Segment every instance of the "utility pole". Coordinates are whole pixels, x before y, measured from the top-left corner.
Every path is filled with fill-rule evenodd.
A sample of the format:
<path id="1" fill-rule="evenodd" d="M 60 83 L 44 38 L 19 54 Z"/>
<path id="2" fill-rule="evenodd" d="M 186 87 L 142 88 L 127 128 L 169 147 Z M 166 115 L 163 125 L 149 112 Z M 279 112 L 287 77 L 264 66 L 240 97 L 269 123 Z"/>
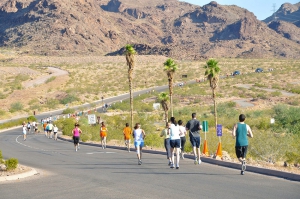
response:
<path id="1" fill-rule="evenodd" d="M 272 9 L 273 13 L 273 20 L 276 21 L 277 21 L 278 17 L 276 15 L 276 5 L 274 2 L 273 7 L 273 11 Z"/>

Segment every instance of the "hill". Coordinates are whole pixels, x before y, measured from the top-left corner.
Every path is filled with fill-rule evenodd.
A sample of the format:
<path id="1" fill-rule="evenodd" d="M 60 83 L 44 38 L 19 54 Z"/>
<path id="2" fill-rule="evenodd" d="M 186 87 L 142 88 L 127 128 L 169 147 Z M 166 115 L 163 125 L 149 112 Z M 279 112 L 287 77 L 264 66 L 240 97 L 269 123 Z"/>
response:
<path id="1" fill-rule="evenodd" d="M 300 44 L 290 39 L 283 34 L 270 28 L 264 23 L 258 20 L 254 14 L 242 8 L 235 6 L 223 6 L 214 1 L 202 7 L 174 0 L 75 0 L 69 1 L 47 0 L 5 0 L 0 3 L 0 47 L 17 48 L 24 53 L 48 55 L 66 55 L 81 54 L 114 55 L 122 53 L 122 47 L 129 43 L 136 45 L 139 54 L 165 55 L 165 56 L 183 59 L 199 59 L 211 57 L 235 57 L 252 58 L 273 57 L 300 58 Z"/>

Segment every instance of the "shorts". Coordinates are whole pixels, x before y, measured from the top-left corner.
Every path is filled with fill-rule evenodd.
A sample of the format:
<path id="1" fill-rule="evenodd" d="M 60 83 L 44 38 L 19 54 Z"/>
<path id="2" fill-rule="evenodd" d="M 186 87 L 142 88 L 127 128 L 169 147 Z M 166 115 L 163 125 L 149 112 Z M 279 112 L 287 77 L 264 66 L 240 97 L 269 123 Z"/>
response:
<path id="1" fill-rule="evenodd" d="M 246 157 L 248 146 L 236 146 L 235 149 L 237 158 L 246 158 Z"/>
<path id="2" fill-rule="evenodd" d="M 195 137 L 191 136 L 190 139 L 191 144 L 193 147 L 200 148 L 200 144 L 201 138 L 199 137 Z"/>
<path id="3" fill-rule="evenodd" d="M 139 147 L 137 146 L 143 147 L 144 145 L 144 141 L 135 141 L 134 144 L 135 147 Z"/>
<path id="4" fill-rule="evenodd" d="M 177 140 L 170 140 L 170 144 L 171 148 L 180 148 L 181 144 L 180 139 L 175 139 Z"/>
<path id="5" fill-rule="evenodd" d="M 74 143 L 75 145 L 79 143 L 79 136 L 73 136 Z"/>
<path id="6" fill-rule="evenodd" d="M 52 130 L 47 130 L 48 133 L 52 133 Z"/>
<path id="7" fill-rule="evenodd" d="M 27 127 L 28 130 L 30 130 L 30 127 Z"/>
<path id="8" fill-rule="evenodd" d="M 57 134 L 57 132 L 54 132 L 54 134 Z"/>
<path id="9" fill-rule="evenodd" d="M 105 132 L 100 132 L 100 137 L 102 138 L 103 137 L 107 137 L 107 133 Z"/>
<path id="10" fill-rule="evenodd" d="M 26 135 L 28 133 L 25 131 L 23 131 L 23 134 Z"/>

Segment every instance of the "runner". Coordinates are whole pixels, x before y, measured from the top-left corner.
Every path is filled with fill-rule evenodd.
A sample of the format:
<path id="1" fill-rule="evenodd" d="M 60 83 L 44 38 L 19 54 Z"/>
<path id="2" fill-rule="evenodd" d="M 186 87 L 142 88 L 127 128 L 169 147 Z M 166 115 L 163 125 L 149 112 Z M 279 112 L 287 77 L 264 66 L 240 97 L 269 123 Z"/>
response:
<path id="1" fill-rule="evenodd" d="M 54 135 L 54 140 L 58 140 L 57 139 L 58 128 L 55 124 L 53 129 Z"/>
<path id="2" fill-rule="evenodd" d="M 125 145 L 128 152 L 130 152 L 130 141 L 131 143 L 130 137 L 132 133 L 131 127 L 130 129 L 128 122 L 127 124 L 126 122 L 125 126 L 127 126 L 123 129 L 124 139 Z"/>
<path id="3" fill-rule="evenodd" d="M 170 127 L 171 123 L 169 121 L 167 124 L 166 122 L 166 126 L 165 129 L 163 129 L 160 135 L 160 137 L 164 137 L 164 145 L 166 150 L 167 158 L 169 161 L 168 165 L 170 166 L 172 162 L 171 157 L 170 136 Z"/>
<path id="4" fill-rule="evenodd" d="M 144 145 L 145 133 L 143 129 L 141 129 L 141 125 L 138 123 L 137 122 L 134 128 L 133 135 L 134 139 L 134 143 L 137 154 L 138 161 L 138 165 L 141 165 L 142 163 L 142 148 Z"/>
<path id="5" fill-rule="evenodd" d="M 23 123 L 22 127 L 23 137 L 24 142 L 26 139 L 27 130 L 25 124 L 26 123 Z"/>
<path id="6" fill-rule="evenodd" d="M 52 135 L 53 125 L 52 123 L 48 122 L 46 127 L 47 135 L 49 139 L 52 139 Z"/>
<path id="7" fill-rule="evenodd" d="M 235 124 L 232 131 L 232 134 L 235 138 L 236 136 L 236 142 L 235 147 L 236 155 L 238 159 L 242 164 L 241 175 L 244 175 L 244 173 L 246 169 L 246 160 L 245 160 L 247 152 L 248 146 L 248 140 L 247 136 L 251 138 L 253 138 L 253 134 L 249 125 L 245 124 L 244 122 L 246 118 L 247 117 L 243 114 L 239 115 L 239 123 Z"/>
<path id="8" fill-rule="evenodd" d="M 31 125 L 29 121 L 28 121 L 27 125 L 27 129 L 28 133 L 30 133 Z"/>
<path id="9" fill-rule="evenodd" d="M 195 160 L 194 159 L 194 164 L 201 164 L 200 153 L 200 143 L 201 139 L 200 134 L 200 130 L 202 129 L 202 125 L 199 123 L 201 122 L 196 119 L 196 113 L 192 113 L 192 120 L 188 121 L 188 122 L 186 125 L 186 129 L 189 130 L 189 135 L 191 144 L 192 144 L 194 156 Z"/>
<path id="10" fill-rule="evenodd" d="M 100 130 L 100 134 L 101 142 L 102 149 L 105 149 L 106 147 L 106 141 L 107 133 L 107 129 L 103 121 L 101 124 Z"/>
<path id="11" fill-rule="evenodd" d="M 78 145 L 80 137 L 80 135 L 82 132 L 80 128 L 78 127 L 81 126 L 77 123 L 75 123 L 75 127 L 72 131 L 74 143 L 75 150 L 77 153 L 78 149 Z"/>
<path id="12" fill-rule="evenodd" d="M 178 168 L 179 170 L 179 162 L 180 158 L 179 154 L 180 148 L 180 137 L 179 126 L 178 126 L 176 121 L 174 117 L 171 117 L 170 122 L 171 120 L 170 131 L 170 142 L 172 158 L 171 157 L 172 164 L 171 162 L 170 168 L 172 168 L 173 169 L 175 165 L 177 170 Z M 174 151 L 175 149 L 176 157 L 176 166 L 174 163 Z"/>
<path id="13" fill-rule="evenodd" d="M 181 159 L 184 159 L 184 149 L 186 141 L 186 132 L 187 132 L 185 127 L 181 124 L 183 124 L 182 120 L 179 120 L 178 122 L 180 135 L 181 145 L 179 146 L 181 146 L 180 150 L 181 148 L 180 155 Z"/>
<path id="14" fill-rule="evenodd" d="M 43 126 L 45 135 L 47 138 L 47 131 L 46 126 L 47 128 L 47 123 L 45 119 L 43 121 Z"/>
<path id="15" fill-rule="evenodd" d="M 32 129 L 35 133 L 36 131 L 36 122 L 34 120 L 32 123 Z"/>

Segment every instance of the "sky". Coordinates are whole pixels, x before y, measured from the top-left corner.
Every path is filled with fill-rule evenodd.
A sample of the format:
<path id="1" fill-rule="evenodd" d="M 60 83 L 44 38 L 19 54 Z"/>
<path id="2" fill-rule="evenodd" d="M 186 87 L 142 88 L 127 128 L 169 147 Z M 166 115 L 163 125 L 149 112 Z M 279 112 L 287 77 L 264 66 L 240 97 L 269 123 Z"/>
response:
<path id="1" fill-rule="evenodd" d="M 287 3 L 295 4 L 296 3 L 300 2 L 300 0 L 285 0 L 287 1 L 281 0 L 215 0 L 218 4 L 225 5 L 236 5 L 240 7 L 244 8 L 251 12 L 253 12 L 256 17 L 260 20 L 264 20 L 265 19 L 273 14 L 274 6 L 273 7 L 274 3 L 276 5 L 275 10 L 276 8 L 276 11 L 280 8 L 282 4 Z M 184 1 L 193 4 L 202 6 L 207 4 L 211 2 L 213 0 L 181 0 L 179 1 Z"/>

